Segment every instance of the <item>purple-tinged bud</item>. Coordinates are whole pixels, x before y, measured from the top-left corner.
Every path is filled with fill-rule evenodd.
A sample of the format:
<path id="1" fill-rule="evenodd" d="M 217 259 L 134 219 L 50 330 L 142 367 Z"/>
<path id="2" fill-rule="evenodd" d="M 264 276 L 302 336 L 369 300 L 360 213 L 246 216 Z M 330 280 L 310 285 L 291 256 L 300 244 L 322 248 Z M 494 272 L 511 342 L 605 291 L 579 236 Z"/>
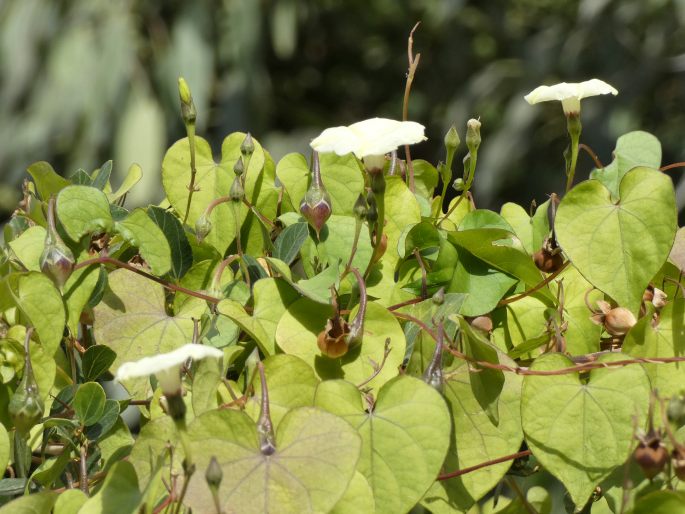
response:
<path id="1" fill-rule="evenodd" d="M 318 153 L 314 152 L 313 156 L 312 177 L 312 181 L 310 186 L 300 204 L 300 212 L 303 216 L 315 230 L 318 236 L 324 225 L 331 215 L 332 211 L 330 197 L 321 179 Z"/>
<path id="2" fill-rule="evenodd" d="M 39 262 L 41 271 L 45 274 L 61 289 L 71 274 L 74 266 L 74 256 L 70 249 L 61 241 L 53 241 L 47 243 L 40 257 Z"/>

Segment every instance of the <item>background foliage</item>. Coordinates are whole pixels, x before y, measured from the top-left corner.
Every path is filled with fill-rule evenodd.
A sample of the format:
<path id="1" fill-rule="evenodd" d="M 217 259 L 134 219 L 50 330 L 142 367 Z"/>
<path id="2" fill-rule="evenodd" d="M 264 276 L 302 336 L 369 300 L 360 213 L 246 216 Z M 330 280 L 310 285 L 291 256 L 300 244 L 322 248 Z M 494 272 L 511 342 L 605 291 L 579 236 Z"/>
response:
<path id="1" fill-rule="evenodd" d="M 410 118 L 427 125 L 429 141 L 413 150 L 417 157 L 438 161 L 443 132 L 453 123 L 461 127 L 470 116 L 481 116 L 484 142 L 475 194 L 480 206 L 498 206 L 505 199 L 527 202 L 559 188 L 565 135 L 558 106 L 530 109 L 521 96 L 539 84 L 599 76 L 620 89 L 620 102 L 587 102 L 584 106 L 585 136 L 606 164 L 617 136 L 638 128 L 654 133 L 664 145 L 664 164 L 685 159 L 682 137 L 685 125 L 685 0 L 588 0 L 557 2 L 548 0 L 478 1 L 450 0 L 374 0 L 200 0 L 195 2 L 122 0 L 6 0 L 0 3 L 0 174 L 0 217 L 7 217 L 19 199 L 17 186 L 27 166 L 39 159 L 53 162 L 57 170 L 68 176 L 80 167 L 90 171 L 112 157 L 119 180 L 133 161 L 142 165 L 146 185 L 133 191 L 128 205 L 160 200 L 159 173 L 164 149 L 185 134 L 178 114 L 176 77 L 183 74 L 191 85 L 198 111 L 198 128 L 216 148 L 224 134 L 244 129 L 256 134 L 278 160 L 288 149 L 305 151 L 309 139 L 325 127 L 374 116 L 400 117 L 406 62 L 406 34 L 417 20 L 423 21 L 415 37 L 415 50 L 422 54 L 410 107 Z M 678 206 L 685 204 L 685 186 L 678 187 Z M 591 168 L 589 160 L 581 161 L 581 170 Z"/>

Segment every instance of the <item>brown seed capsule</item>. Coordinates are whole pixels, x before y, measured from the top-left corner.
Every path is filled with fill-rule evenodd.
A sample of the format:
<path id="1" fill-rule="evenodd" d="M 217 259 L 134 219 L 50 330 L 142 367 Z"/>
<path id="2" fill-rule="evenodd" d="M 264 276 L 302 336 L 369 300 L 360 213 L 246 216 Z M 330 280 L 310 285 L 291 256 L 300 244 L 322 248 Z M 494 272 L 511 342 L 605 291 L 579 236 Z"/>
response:
<path id="1" fill-rule="evenodd" d="M 621 307 L 612 308 L 608 302 L 601 300 L 596 302 L 601 312 L 593 315 L 591 319 L 595 324 L 603 325 L 605 329 L 610 335 L 619 336 L 624 335 L 638 322 L 632 312 L 625 308 Z"/>
<path id="2" fill-rule="evenodd" d="M 544 247 L 533 254 L 533 259 L 536 266 L 542 271 L 546 273 L 552 273 L 558 271 L 563 264 L 563 257 L 560 252 L 555 254 Z"/>
<path id="3" fill-rule="evenodd" d="M 672 466 L 675 473 L 679 480 L 685 481 L 685 447 L 679 446 L 673 450 L 671 457 L 672 457 Z"/>
<path id="4" fill-rule="evenodd" d="M 339 358 L 346 354 L 349 348 L 348 339 L 347 337 L 350 332 L 350 328 L 347 322 L 343 319 L 339 317 L 328 319 L 325 329 L 317 336 L 317 344 L 322 353 L 328 357 L 333 358 Z"/>
<path id="5" fill-rule="evenodd" d="M 642 469 L 646 477 L 650 479 L 654 478 L 656 475 L 662 471 L 668 460 L 669 456 L 667 450 L 662 444 L 658 435 L 654 434 L 654 436 L 648 440 L 639 444 L 634 453 L 634 459 Z"/>
<path id="6" fill-rule="evenodd" d="M 493 329 L 493 325 L 492 320 L 489 315 L 482 315 L 471 319 L 469 322 L 472 327 L 478 329 L 487 333 L 490 333 Z"/>

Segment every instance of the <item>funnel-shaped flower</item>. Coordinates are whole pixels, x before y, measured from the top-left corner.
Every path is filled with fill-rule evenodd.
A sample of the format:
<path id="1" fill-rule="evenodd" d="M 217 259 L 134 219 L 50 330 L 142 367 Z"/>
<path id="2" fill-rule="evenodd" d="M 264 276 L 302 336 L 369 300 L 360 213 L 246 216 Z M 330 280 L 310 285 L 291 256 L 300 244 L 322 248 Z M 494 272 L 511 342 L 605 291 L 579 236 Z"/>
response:
<path id="1" fill-rule="evenodd" d="M 187 344 L 171 352 L 143 358 L 137 361 L 123 363 L 116 373 L 115 380 L 120 381 L 135 378 L 147 377 L 154 374 L 158 381 L 163 393 L 167 395 L 176 395 L 181 389 L 181 368 L 188 359 L 198 360 L 208 357 L 219 358 L 223 357 L 223 352 L 213 347 L 197 344 Z"/>
<path id="2" fill-rule="evenodd" d="M 593 79 L 579 83 L 567 83 L 563 82 L 552 86 L 540 86 L 523 98 L 530 104 L 535 104 L 541 102 L 557 100 L 562 102 L 562 106 L 566 115 L 572 114 L 578 114 L 580 111 L 580 100 L 588 97 L 607 94 L 617 95 L 618 91 L 614 87 L 603 81 L 598 79 Z"/>
<path id="3" fill-rule="evenodd" d="M 310 146 L 319 153 L 333 152 L 339 155 L 345 155 L 353 152 L 359 159 L 369 156 L 383 155 L 397 149 L 400 146 L 418 143 L 427 139 L 424 135 L 424 126 L 415 122 L 406 121 L 402 122 L 383 118 L 373 118 L 346 126 L 342 126 L 325 129 L 318 137 L 311 141 Z"/>

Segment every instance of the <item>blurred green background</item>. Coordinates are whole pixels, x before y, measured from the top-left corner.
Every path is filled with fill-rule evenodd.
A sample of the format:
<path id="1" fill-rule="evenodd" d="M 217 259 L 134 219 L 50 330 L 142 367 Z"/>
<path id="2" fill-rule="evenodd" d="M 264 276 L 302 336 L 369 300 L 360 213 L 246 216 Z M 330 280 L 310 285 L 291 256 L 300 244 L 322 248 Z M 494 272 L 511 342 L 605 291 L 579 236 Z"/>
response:
<path id="1" fill-rule="evenodd" d="M 216 151 L 223 137 L 234 130 L 250 131 L 278 158 L 290 151 L 306 152 L 309 140 L 324 128 L 376 116 L 400 118 L 407 60 L 406 35 L 417 20 L 423 21 L 415 36 L 415 51 L 422 54 L 410 103 L 410 119 L 426 124 L 429 141 L 414 148 L 412 155 L 435 162 L 443 158 L 442 135 L 454 122 L 463 138 L 466 119 L 480 116 L 483 138 L 475 187 L 477 205 L 495 208 L 510 199 L 526 205 L 564 187 L 562 150 L 566 147 L 565 121 L 559 103 L 528 106 L 522 96 L 538 85 L 599 77 L 619 89 L 620 95 L 583 101 L 583 140 L 608 164 L 616 137 L 628 131 L 642 128 L 655 134 L 664 146 L 664 163 L 685 160 L 685 0 L 490 0 L 194 0 L 0 0 L 0 221 L 8 216 L 20 198 L 20 184 L 29 163 L 45 159 L 66 176 L 81 168 L 91 171 L 112 158 L 119 178 L 133 161 L 141 164 L 146 177 L 129 198 L 129 205 L 161 200 L 160 164 L 166 148 L 184 133 L 178 110 L 177 76 L 187 77 L 198 109 L 198 133 L 209 139 Z M 583 154 L 578 177 L 585 178 L 593 163 Z M 685 185 L 678 188 L 680 206 L 685 205 Z"/>

